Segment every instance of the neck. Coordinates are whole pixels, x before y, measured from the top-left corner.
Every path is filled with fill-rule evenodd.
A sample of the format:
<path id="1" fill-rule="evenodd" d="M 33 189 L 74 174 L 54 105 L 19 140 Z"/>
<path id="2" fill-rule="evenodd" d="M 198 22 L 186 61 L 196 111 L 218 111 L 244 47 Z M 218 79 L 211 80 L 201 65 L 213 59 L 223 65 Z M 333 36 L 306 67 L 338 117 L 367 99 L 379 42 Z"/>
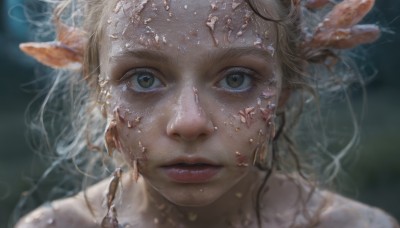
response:
<path id="1" fill-rule="evenodd" d="M 255 170 L 250 172 L 230 190 L 214 202 L 208 205 L 202 206 L 181 206 L 167 200 L 156 190 L 148 184 L 144 183 L 144 194 L 147 199 L 142 211 L 147 220 L 155 223 L 162 224 L 173 227 L 181 225 L 189 227 L 225 227 L 230 225 L 235 226 L 248 226 L 256 221 L 255 205 L 257 192 L 261 184 L 260 172 Z"/>

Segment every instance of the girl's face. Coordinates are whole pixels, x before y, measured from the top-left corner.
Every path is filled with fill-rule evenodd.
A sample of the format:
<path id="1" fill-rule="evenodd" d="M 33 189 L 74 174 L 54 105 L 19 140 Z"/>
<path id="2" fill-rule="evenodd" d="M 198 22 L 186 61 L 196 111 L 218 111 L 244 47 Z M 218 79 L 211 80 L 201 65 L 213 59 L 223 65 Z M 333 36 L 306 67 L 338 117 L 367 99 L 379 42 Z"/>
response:
<path id="1" fill-rule="evenodd" d="M 103 90 L 108 92 L 107 100 L 108 120 L 114 124 L 114 129 L 108 131 L 116 147 L 132 167 L 136 160 L 139 165 L 139 170 L 148 186 L 175 204 L 190 206 L 198 206 L 210 204 L 226 193 L 232 190 L 256 173 L 253 162 L 262 152 L 255 154 L 256 148 L 270 139 L 273 132 L 273 118 L 281 84 L 279 64 L 274 54 L 276 33 L 272 24 L 255 18 L 254 13 L 246 3 L 240 0 L 205 1 L 149 0 L 120 0 L 113 4 L 106 18 L 106 28 L 102 38 L 101 49 L 101 77 L 103 81 Z"/>

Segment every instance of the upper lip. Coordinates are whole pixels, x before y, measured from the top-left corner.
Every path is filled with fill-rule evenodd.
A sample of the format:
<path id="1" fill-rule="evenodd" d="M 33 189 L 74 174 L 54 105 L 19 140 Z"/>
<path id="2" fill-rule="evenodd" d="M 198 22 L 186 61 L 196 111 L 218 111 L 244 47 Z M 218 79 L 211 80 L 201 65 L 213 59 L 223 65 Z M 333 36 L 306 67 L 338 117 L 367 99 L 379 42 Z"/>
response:
<path id="1" fill-rule="evenodd" d="M 222 166 L 206 158 L 198 157 L 190 157 L 186 156 L 184 157 L 179 157 L 171 160 L 160 166 L 164 167 L 180 165 L 201 165 L 218 166 Z"/>

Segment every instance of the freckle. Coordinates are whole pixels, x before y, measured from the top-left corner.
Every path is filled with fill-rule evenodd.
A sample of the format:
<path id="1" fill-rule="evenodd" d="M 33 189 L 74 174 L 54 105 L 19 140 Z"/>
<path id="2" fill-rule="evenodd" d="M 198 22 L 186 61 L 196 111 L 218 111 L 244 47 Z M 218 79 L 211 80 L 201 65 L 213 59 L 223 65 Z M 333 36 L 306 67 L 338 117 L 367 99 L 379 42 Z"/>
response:
<path id="1" fill-rule="evenodd" d="M 241 194 L 243 193 L 238 192 L 234 194 L 236 195 L 235 196 L 240 199 L 240 197 L 241 199 L 243 195 Z"/>

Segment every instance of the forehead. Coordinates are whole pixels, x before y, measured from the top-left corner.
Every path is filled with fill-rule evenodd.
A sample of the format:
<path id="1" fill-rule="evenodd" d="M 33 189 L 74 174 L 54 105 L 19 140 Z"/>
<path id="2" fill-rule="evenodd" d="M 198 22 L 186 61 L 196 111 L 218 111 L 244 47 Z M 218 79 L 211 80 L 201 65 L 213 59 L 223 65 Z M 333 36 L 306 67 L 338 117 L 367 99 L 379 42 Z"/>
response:
<path id="1" fill-rule="evenodd" d="M 256 17 L 254 13 L 247 3 L 243 0 L 221 0 L 219 1 L 207 0 L 120 0 L 111 2 L 106 16 L 107 22 L 105 38 L 108 42 L 111 54 L 112 55 L 127 49 L 143 48 L 152 49 L 169 49 L 178 50 L 182 52 L 194 47 L 201 48 L 224 48 L 234 46 L 254 46 L 268 50 L 274 47 L 275 32 L 273 24 Z M 265 0 L 263 5 L 265 12 L 271 12 L 273 7 L 269 0 Z"/>

